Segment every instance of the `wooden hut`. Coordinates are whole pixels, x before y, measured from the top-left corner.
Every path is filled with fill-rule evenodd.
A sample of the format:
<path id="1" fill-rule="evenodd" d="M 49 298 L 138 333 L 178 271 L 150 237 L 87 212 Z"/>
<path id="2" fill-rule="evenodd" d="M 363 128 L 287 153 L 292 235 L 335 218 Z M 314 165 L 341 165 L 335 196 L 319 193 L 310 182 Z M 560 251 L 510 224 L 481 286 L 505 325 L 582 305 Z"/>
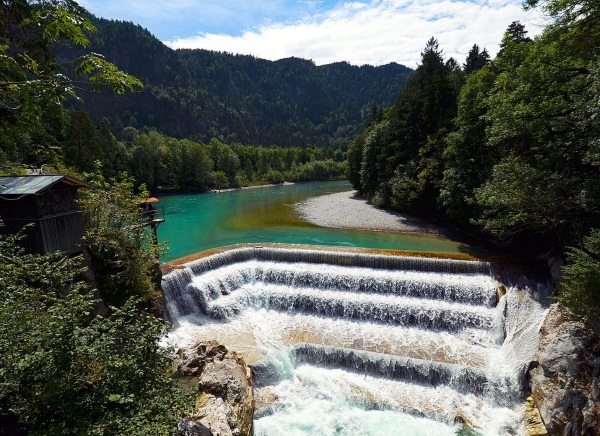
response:
<path id="1" fill-rule="evenodd" d="M 83 249 L 82 236 L 83 232 L 82 214 L 76 202 L 77 188 L 91 188 L 90 184 L 66 175 L 37 175 L 32 176 L 0 177 L 0 217 L 4 225 L 0 228 L 0 232 L 4 234 L 16 234 L 25 224 L 34 223 L 33 227 L 28 228 L 23 243 L 27 251 L 31 253 L 48 254 L 59 250 L 71 254 L 80 253 Z"/>
<path id="2" fill-rule="evenodd" d="M 153 241 L 156 246 L 158 246 L 157 228 L 158 228 L 159 224 L 165 222 L 164 215 L 164 209 L 157 209 L 155 204 L 160 202 L 156 197 L 151 197 L 136 204 L 140 207 L 140 217 L 142 222 L 139 226 L 143 227 L 147 226 L 151 226 L 152 231 L 153 235 Z"/>

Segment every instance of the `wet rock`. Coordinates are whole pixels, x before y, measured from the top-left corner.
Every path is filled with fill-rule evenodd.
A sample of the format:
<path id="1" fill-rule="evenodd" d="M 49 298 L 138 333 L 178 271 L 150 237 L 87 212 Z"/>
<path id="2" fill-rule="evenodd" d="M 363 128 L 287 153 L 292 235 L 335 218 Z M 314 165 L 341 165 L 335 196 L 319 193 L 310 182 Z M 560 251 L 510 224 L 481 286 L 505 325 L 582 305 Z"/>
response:
<path id="1" fill-rule="evenodd" d="M 558 304 L 553 304 L 542 328 L 542 338 L 538 352 L 528 372 L 534 405 L 538 408 L 543 422 L 549 434 L 570 436 L 581 435 L 600 435 L 600 347 L 600 338 L 582 323 L 572 319 L 568 310 Z"/>
<path id="2" fill-rule="evenodd" d="M 252 432 L 254 405 L 251 370 L 245 365 L 244 360 L 215 341 L 198 342 L 192 347 L 180 351 L 181 362 L 179 366 L 179 374 L 185 377 L 197 378 L 199 395 L 195 414 L 180 422 L 178 429 L 178 435 L 195 436 L 213 435 L 230 436 L 250 436 Z"/>
<path id="3" fill-rule="evenodd" d="M 264 387 L 256 390 L 255 393 L 255 417 L 258 418 L 269 415 L 272 411 L 274 405 L 278 398 L 272 392 L 268 387 Z"/>

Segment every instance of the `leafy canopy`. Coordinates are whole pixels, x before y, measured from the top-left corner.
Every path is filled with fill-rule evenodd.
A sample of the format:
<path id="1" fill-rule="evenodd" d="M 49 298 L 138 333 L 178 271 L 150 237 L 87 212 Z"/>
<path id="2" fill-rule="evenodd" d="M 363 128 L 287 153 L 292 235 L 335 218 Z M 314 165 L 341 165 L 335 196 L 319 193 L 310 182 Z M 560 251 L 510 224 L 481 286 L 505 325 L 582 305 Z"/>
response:
<path id="1" fill-rule="evenodd" d="M 164 329 L 162 321 L 137 309 L 135 300 L 129 300 L 119 308 L 113 308 L 109 317 L 94 316 L 96 302 L 84 283 L 79 281 L 81 258 L 66 258 L 61 253 L 46 256 L 25 254 L 17 244 L 18 236 L 0 236 L 0 433 L 9 434 L 20 428 L 32 434 L 171 434 L 192 399 L 167 375 L 174 359 L 172 353 L 159 345 Z"/>
<path id="2" fill-rule="evenodd" d="M 86 11 L 74 0 L 2 0 L 0 4 L 0 71 L 0 107 L 10 111 L 21 111 L 25 115 L 38 117 L 45 106 L 61 102 L 68 96 L 78 98 L 76 82 L 60 71 L 52 55 L 51 51 L 54 45 L 67 42 L 82 47 L 88 46 L 89 40 L 86 34 L 96 30 L 86 15 Z M 101 55 L 93 53 L 72 60 L 77 75 L 85 75 L 96 91 L 106 87 L 120 93 L 143 86 L 138 79 L 121 71 Z"/>

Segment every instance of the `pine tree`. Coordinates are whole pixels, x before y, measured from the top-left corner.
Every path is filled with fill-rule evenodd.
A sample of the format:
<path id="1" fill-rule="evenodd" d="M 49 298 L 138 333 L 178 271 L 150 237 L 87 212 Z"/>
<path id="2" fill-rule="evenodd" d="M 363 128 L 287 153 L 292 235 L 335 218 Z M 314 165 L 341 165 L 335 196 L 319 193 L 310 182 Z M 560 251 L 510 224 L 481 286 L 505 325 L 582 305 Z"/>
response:
<path id="1" fill-rule="evenodd" d="M 480 69 L 484 66 L 490 63 L 490 56 L 485 48 L 480 53 L 478 44 L 474 44 L 472 48 L 469 52 L 466 59 L 465 64 L 462 65 L 466 74 L 469 74 Z"/>

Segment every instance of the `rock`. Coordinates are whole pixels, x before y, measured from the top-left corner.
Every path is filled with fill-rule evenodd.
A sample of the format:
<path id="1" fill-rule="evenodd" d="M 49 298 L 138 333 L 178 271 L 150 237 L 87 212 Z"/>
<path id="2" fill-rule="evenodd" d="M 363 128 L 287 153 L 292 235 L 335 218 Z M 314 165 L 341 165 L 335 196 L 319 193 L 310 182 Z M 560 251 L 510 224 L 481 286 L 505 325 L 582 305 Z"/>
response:
<path id="1" fill-rule="evenodd" d="M 524 416 L 525 431 L 525 435 L 530 436 L 544 436 L 548 435 L 548 432 L 542 421 L 539 411 L 534 404 L 533 398 L 531 396 L 527 398 Z"/>
<path id="2" fill-rule="evenodd" d="M 506 289 L 504 285 L 500 285 L 496 287 L 496 292 L 497 304 L 503 296 L 506 295 L 507 290 Z"/>
<path id="3" fill-rule="evenodd" d="M 178 426 L 178 431 L 180 435 L 193 436 L 210 436 L 214 435 L 225 436 L 237 436 L 242 434 L 237 427 L 237 419 L 231 406 L 226 403 L 223 399 L 210 394 L 204 394 L 196 414 L 181 421 Z"/>
<path id="4" fill-rule="evenodd" d="M 178 428 L 178 435 L 200 436 L 209 435 L 232 436 L 251 436 L 254 411 L 254 403 L 251 371 L 237 355 L 215 341 L 197 343 L 189 349 L 180 350 L 181 362 L 178 369 L 179 374 L 185 377 L 197 377 L 199 394 L 196 413 L 180 422 Z"/>
<path id="5" fill-rule="evenodd" d="M 565 263 L 564 259 L 561 257 L 551 257 L 547 259 L 550 274 L 555 285 L 556 289 L 561 289 L 563 274 L 563 267 Z"/>
<path id="6" fill-rule="evenodd" d="M 534 404 L 538 409 L 549 434 L 570 436 L 581 435 L 600 435 L 600 403 L 598 399 L 600 392 L 600 338 L 582 323 L 571 319 L 569 311 L 556 302 L 551 308 L 542 327 L 542 338 L 534 363 L 530 367 L 528 374 Z"/>
<path id="7" fill-rule="evenodd" d="M 254 390 L 255 398 L 255 409 L 254 414 L 255 420 L 271 414 L 274 408 L 274 405 L 278 399 L 276 395 L 273 394 L 269 387 L 263 387 Z"/>
<path id="8" fill-rule="evenodd" d="M 213 362 L 215 359 L 223 361 L 228 352 L 225 346 L 219 344 L 215 341 L 209 341 L 207 342 L 200 342 L 187 349 L 180 350 L 180 355 L 181 361 L 178 368 L 180 373 L 185 376 L 199 376 L 203 371 L 206 363 Z"/>
<path id="9" fill-rule="evenodd" d="M 196 436 L 212 436 L 213 434 L 210 428 L 199 421 L 192 418 L 185 418 L 178 424 L 177 435 Z"/>

